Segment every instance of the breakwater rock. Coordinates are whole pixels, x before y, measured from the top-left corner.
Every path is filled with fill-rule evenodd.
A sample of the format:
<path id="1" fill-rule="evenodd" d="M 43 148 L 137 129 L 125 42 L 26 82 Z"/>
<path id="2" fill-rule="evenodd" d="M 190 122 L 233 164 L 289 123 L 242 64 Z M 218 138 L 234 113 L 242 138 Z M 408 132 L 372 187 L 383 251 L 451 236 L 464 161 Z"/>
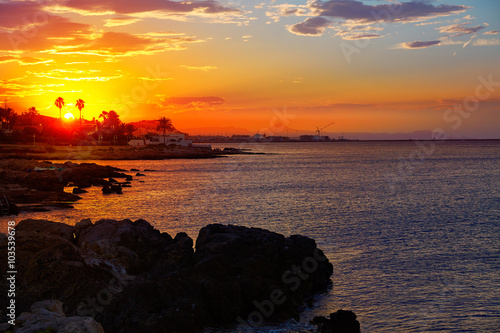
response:
<path id="1" fill-rule="evenodd" d="M 155 229 L 145 220 L 131 221 L 100 220 L 94 224 L 87 218 L 74 226 L 41 220 L 23 220 L 16 227 L 17 273 L 17 312 L 28 311 L 33 303 L 44 300 L 58 300 L 64 304 L 64 313 L 68 316 L 92 317 L 108 332 L 194 332 L 208 326 L 241 325 L 252 327 L 269 322 L 278 322 L 297 317 L 305 301 L 315 293 L 323 290 L 329 286 L 333 268 L 313 239 L 297 235 L 288 237 L 262 229 L 212 224 L 201 229 L 194 249 L 192 239 L 182 232 L 173 237 Z M 6 241 L 0 241 L 0 256 L 6 256 Z M 1 279 L 0 288 L 5 288 L 6 279 Z M 6 273 L 5 263 L 0 263 L 0 269 Z M 2 298 L 0 308 L 6 309 Z M 7 321 L 4 312 L 1 321 Z"/>

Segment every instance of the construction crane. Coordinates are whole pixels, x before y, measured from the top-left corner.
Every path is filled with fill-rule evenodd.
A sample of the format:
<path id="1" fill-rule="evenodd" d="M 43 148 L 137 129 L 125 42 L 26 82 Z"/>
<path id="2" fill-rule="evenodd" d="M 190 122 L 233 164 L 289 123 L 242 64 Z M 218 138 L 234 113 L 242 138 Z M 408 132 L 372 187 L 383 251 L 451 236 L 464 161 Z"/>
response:
<path id="1" fill-rule="evenodd" d="M 334 124 L 334 122 L 330 123 L 327 125 L 321 128 L 321 130 L 318 126 L 316 131 L 317 133 L 317 140 L 319 141 L 321 137 L 320 135 L 322 130 Z"/>

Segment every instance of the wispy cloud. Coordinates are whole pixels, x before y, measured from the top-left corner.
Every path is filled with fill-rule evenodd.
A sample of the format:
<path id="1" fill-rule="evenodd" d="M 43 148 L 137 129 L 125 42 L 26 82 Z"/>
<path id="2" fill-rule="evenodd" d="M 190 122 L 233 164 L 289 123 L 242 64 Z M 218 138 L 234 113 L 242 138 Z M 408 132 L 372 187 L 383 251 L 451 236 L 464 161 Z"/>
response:
<path id="1" fill-rule="evenodd" d="M 117 15 L 124 17 L 130 16 L 136 19 L 152 18 L 163 19 L 168 19 L 180 21 L 193 21 L 227 23 L 235 23 L 243 25 L 256 18 L 247 17 L 247 13 L 236 7 L 213 0 L 181 1 L 159 0 L 126 1 L 120 0 L 68 0 L 58 4 L 47 5 L 48 10 L 53 13 L 76 13 L 86 16 Z M 112 20 L 110 24 L 114 23 Z"/>
<path id="2" fill-rule="evenodd" d="M 210 96 L 206 96 L 204 97 L 169 97 L 164 99 L 164 104 L 169 105 L 186 105 L 194 103 L 200 103 L 214 105 L 218 104 L 222 104 L 224 103 L 224 99 L 220 97 Z"/>
<path id="3" fill-rule="evenodd" d="M 451 37 L 463 36 L 464 35 L 473 34 L 485 28 L 485 27 L 481 25 L 473 27 L 469 26 L 468 27 L 468 23 L 463 23 L 459 24 L 454 24 L 437 28 L 435 29 L 438 29 L 440 33 L 444 33 Z"/>
<path id="4" fill-rule="evenodd" d="M 128 25 L 133 24 L 142 21 L 142 19 L 129 17 L 116 17 L 118 18 L 107 19 L 105 22 L 104 26 L 106 27 L 110 27 Z"/>
<path id="5" fill-rule="evenodd" d="M 492 30 L 492 31 L 485 32 L 482 34 L 488 34 L 495 35 L 500 33 L 500 31 L 496 30 Z"/>
<path id="6" fill-rule="evenodd" d="M 472 44 L 475 46 L 496 46 L 500 45 L 500 39 L 494 38 L 492 39 L 478 39 Z"/>
<path id="7" fill-rule="evenodd" d="M 106 82 L 115 79 L 122 78 L 123 74 L 119 73 L 111 75 L 90 76 L 94 74 L 100 73 L 100 70 L 63 70 L 57 69 L 47 72 L 42 72 L 32 73 L 34 77 L 42 78 L 46 78 L 55 80 L 72 81 L 85 81 Z"/>
<path id="8" fill-rule="evenodd" d="M 216 70 L 218 68 L 215 66 L 192 66 L 182 65 L 179 67 L 185 68 L 191 70 L 208 71 L 212 70 Z"/>
<path id="9" fill-rule="evenodd" d="M 3 63 L 17 62 L 20 65 L 32 65 L 49 64 L 54 62 L 54 60 L 52 59 L 47 59 L 31 57 L 8 56 L 7 56 L 0 56 L 0 64 Z"/>
<path id="10" fill-rule="evenodd" d="M 209 111 L 214 110 L 221 105 L 225 103 L 225 99 L 221 97 L 211 96 L 204 96 L 200 97 L 168 97 L 163 99 L 158 105 L 164 110 L 166 109 L 172 112 L 176 112 L 176 113 L 188 111 Z"/>
<path id="11" fill-rule="evenodd" d="M 357 34 L 353 35 L 347 35 L 343 37 L 343 38 L 347 40 L 351 40 L 368 39 L 381 38 L 382 36 L 378 34 Z"/>
<path id="12" fill-rule="evenodd" d="M 234 7 L 228 6 L 217 1 L 212 0 L 200 1 L 175 1 L 165 0 L 161 1 L 155 0 L 127 1 L 119 0 L 68 0 L 58 7 L 73 10 L 77 10 L 84 14 L 93 15 L 102 13 L 129 14 L 143 13 L 159 11 L 175 14 L 184 14 L 193 13 L 208 14 L 229 13 L 240 12 L 240 10 Z"/>

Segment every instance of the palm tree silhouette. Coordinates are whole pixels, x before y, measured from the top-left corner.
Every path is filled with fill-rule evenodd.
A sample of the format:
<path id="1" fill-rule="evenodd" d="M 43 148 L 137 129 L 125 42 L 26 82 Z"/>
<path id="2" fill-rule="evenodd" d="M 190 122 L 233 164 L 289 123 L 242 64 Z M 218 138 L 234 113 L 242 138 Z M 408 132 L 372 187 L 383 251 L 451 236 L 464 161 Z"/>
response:
<path id="1" fill-rule="evenodd" d="M 159 123 L 156 129 L 157 130 L 163 130 L 164 144 L 166 144 L 165 134 L 166 130 L 171 131 L 175 129 L 170 118 L 163 117 L 159 119 Z"/>
<path id="2" fill-rule="evenodd" d="M 82 99 L 78 99 L 75 106 L 79 109 L 80 113 L 80 131 L 82 128 L 82 123 L 81 110 L 85 107 L 85 103 Z"/>
<path id="3" fill-rule="evenodd" d="M 60 118 L 62 121 L 62 108 L 65 104 L 64 99 L 62 97 L 58 97 L 55 102 L 56 108 L 57 106 L 60 110 Z"/>

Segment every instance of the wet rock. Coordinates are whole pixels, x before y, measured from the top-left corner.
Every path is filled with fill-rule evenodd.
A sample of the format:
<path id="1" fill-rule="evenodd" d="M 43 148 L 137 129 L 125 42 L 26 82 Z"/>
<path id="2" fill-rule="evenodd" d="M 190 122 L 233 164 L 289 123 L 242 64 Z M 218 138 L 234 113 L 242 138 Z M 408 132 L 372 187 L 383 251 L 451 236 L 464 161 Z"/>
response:
<path id="1" fill-rule="evenodd" d="M 145 174 L 139 173 L 140 172 L 136 173 L 136 176 L 145 176 Z"/>
<path id="2" fill-rule="evenodd" d="M 81 188 L 77 187 L 75 187 L 74 189 L 73 187 L 72 193 L 75 194 L 80 194 L 87 193 L 87 191 Z"/>
<path id="3" fill-rule="evenodd" d="M 129 170 L 132 172 L 138 172 L 141 170 L 133 168 Z"/>

